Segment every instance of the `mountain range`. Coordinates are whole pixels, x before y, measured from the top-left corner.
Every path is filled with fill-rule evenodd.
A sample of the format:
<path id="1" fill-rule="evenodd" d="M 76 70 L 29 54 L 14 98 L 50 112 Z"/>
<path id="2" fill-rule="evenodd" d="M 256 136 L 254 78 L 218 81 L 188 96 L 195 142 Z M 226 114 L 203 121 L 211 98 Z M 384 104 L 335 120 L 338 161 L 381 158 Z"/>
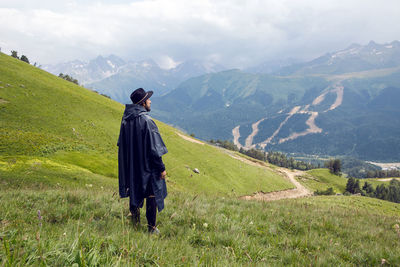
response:
<path id="1" fill-rule="evenodd" d="M 396 41 L 386 44 L 378 44 L 371 40 L 367 45 L 363 46 L 358 44 L 352 44 L 346 49 L 331 53 L 327 53 L 324 55 L 308 62 L 296 64 L 284 67 L 274 73 L 278 75 L 304 75 L 327 74 L 339 74 L 377 69 L 397 67 L 400 65 L 400 42 Z"/>
<path id="2" fill-rule="evenodd" d="M 133 89 L 140 87 L 147 88 L 151 88 L 155 91 L 156 95 L 161 95 L 166 93 L 173 89 L 180 83 L 192 77 L 198 76 L 206 73 L 217 72 L 226 69 L 222 66 L 211 62 L 204 62 L 193 60 L 182 62 L 175 67 L 168 69 L 164 69 L 151 59 L 136 61 L 125 61 L 114 54 L 106 57 L 100 56 L 87 62 L 77 60 L 69 62 L 52 65 L 44 65 L 43 69 L 53 74 L 57 75 L 60 73 L 67 74 L 77 79 L 80 84 L 104 94 L 121 103 L 129 102 L 129 96 Z"/>
<path id="3" fill-rule="evenodd" d="M 150 88 L 155 92 L 153 99 L 153 112 L 157 118 L 195 135 L 202 139 L 221 139 L 232 140 L 237 146 L 245 149 L 256 148 L 300 154 L 330 156 L 350 156 L 366 160 L 385 161 L 398 161 L 400 156 L 400 125 L 398 108 L 400 81 L 400 41 L 395 41 L 385 44 L 379 44 L 372 41 L 365 45 L 353 44 L 345 49 L 328 53 L 310 61 L 300 63 L 295 59 L 285 59 L 269 61 L 253 67 L 242 70 L 224 70 L 223 66 L 197 61 L 186 61 L 171 69 L 162 69 L 152 59 L 135 62 L 123 60 L 117 56 L 99 57 L 88 62 L 77 61 L 51 66 L 44 66 L 44 69 L 55 74 L 62 73 L 71 75 L 87 87 L 109 96 L 121 103 L 127 103 L 132 90 L 139 87 Z"/>
<path id="4" fill-rule="evenodd" d="M 302 154 L 330 156 L 345 155 L 367 160 L 386 161 L 398 161 L 400 157 L 400 88 L 400 42 L 396 41 L 388 44 L 378 44 L 371 41 L 368 45 L 351 45 L 347 49 L 327 54 L 311 61 L 282 68 L 273 74 L 249 73 L 237 69 L 204 75 L 190 79 L 182 83 L 174 90 L 163 96 L 154 98 L 153 103 L 155 113 L 158 118 L 183 129 L 203 139 L 230 139 L 238 146 L 246 149 L 256 148 Z"/>

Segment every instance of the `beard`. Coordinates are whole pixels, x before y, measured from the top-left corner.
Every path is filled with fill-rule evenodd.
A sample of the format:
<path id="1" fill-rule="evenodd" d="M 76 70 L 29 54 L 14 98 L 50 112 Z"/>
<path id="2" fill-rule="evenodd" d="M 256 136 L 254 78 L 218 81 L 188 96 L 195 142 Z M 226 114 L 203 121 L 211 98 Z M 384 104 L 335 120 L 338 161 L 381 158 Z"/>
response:
<path id="1" fill-rule="evenodd" d="M 151 111 L 151 107 L 146 105 L 144 106 L 148 113 L 149 112 Z"/>

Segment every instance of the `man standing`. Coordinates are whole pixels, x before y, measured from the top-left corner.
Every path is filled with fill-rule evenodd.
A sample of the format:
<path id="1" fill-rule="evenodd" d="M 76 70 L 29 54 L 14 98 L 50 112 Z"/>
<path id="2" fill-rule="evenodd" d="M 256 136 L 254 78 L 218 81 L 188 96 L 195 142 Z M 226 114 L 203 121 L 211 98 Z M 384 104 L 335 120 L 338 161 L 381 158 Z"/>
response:
<path id="1" fill-rule="evenodd" d="M 160 233 L 156 226 L 156 219 L 157 207 L 159 212 L 164 208 L 164 200 L 167 195 L 167 190 L 165 180 L 166 175 L 165 166 L 162 160 L 162 156 L 168 152 L 166 147 L 160 135 L 158 128 L 152 119 L 147 114 L 151 109 L 151 101 L 152 91 L 147 92 L 142 88 L 138 88 L 130 96 L 133 104 L 127 104 L 122 119 L 118 144 L 119 188 L 119 193 L 121 198 L 130 197 L 129 201 L 133 224 L 137 227 L 140 223 L 140 210 L 143 206 L 144 198 L 146 198 L 146 216 L 148 223 L 148 229 L 150 233 Z"/>

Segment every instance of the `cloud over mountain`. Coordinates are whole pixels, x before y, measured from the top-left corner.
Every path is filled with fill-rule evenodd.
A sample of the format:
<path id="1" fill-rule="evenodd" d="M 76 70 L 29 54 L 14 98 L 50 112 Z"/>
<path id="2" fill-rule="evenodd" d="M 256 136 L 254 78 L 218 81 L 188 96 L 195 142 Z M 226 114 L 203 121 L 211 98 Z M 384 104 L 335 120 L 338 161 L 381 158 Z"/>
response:
<path id="1" fill-rule="evenodd" d="M 372 0 L 332 1 L 288 1 L 273 0 L 257 1 L 203 1 L 199 0 L 189 1 L 180 0 L 108 1 L 50 1 L 4 0 L 0 8 L 0 45 L 5 51 L 15 49 L 29 55 L 35 55 L 40 62 L 51 63 L 79 58 L 88 59 L 100 54 L 129 55 L 130 59 L 137 60 L 150 57 L 161 60 L 167 56 L 178 62 L 187 59 L 210 59 L 231 67 L 243 67 L 256 64 L 266 59 L 297 56 L 309 59 L 325 51 L 340 49 L 353 42 L 365 43 L 372 39 L 378 42 L 387 42 L 397 38 L 400 34 L 400 28 L 394 26 L 398 22 L 400 3 L 395 0 L 388 0 L 383 4 Z"/>

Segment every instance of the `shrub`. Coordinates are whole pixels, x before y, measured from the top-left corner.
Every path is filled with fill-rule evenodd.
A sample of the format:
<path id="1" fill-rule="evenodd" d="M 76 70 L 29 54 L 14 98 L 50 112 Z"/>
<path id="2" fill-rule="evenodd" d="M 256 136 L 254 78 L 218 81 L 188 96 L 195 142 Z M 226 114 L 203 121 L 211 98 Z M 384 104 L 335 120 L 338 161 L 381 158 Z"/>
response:
<path id="1" fill-rule="evenodd" d="M 333 195 L 336 193 L 334 192 L 332 187 L 330 187 L 325 190 L 320 190 L 322 191 L 316 190 L 314 193 L 314 195 Z"/>

